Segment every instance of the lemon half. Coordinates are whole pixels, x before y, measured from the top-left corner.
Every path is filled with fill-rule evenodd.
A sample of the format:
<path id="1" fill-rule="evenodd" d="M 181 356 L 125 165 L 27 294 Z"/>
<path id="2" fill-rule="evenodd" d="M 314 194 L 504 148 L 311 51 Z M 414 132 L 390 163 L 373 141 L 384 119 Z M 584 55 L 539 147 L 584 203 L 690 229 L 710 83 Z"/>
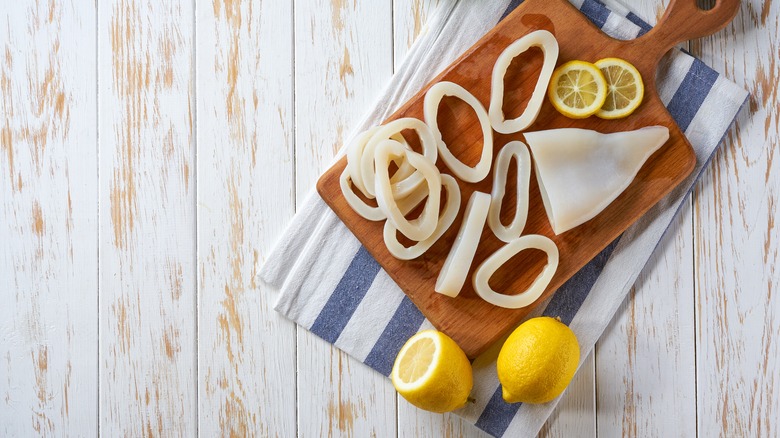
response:
<path id="1" fill-rule="evenodd" d="M 402 348 L 396 358 L 391 375 L 391 379 L 395 388 L 407 401 L 421 409 L 439 413 L 452 411 L 465 405 L 473 385 L 472 367 L 466 355 L 454 341 L 444 334 L 435 330 L 424 330 L 411 337 Z"/>
<path id="2" fill-rule="evenodd" d="M 600 69 L 593 64 L 587 62 L 574 60 L 563 64 L 554 71 L 548 89 L 548 97 L 555 108 L 565 116 L 576 119 L 585 118 L 597 113 L 601 108 L 607 97 L 607 83 Z"/>
<path id="3" fill-rule="evenodd" d="M 505 401 L 511 403 L 521 402 L 526 403 L 545 403 L 554 399 L 562 393 L 571 381 L 579 364 L 580 351 L 576 337 L 569 327 L 554 318 L 546 317 L 536 317 L 528 320 L 519 326 L 507 339 L 498 355 L 497 364 L 497 374 L 502 387 L 502 394 Z"/>
<path id="4" fill-rule="evenodd" d="M 608 119 L 614 119 L 626 117 L 635 111 L 643 101 L 644 89 L 641 73 L 629 62 L 618 58 L 605 58 L 594 63 L 601 71 L 607 81 L 608 89 L 607 97 L 603 106 L 596 114 L 599 118 Z"/>

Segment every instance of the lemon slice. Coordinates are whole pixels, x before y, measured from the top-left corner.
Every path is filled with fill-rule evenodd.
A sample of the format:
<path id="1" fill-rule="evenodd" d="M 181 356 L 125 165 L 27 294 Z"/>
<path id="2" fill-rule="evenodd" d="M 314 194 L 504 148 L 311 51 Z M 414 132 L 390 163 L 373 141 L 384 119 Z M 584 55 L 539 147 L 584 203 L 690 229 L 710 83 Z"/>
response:
<path id="1" fill-rule="evenodd" d="M 577 119 L 589 117 L 599 111 L 607 98 L 607 83 L 599 68 L 593 64 L 582 61 L 570 61 L 557 68 L 554 72 L 548 88 L 548 96 L 552 104 L 559 112 L 568 117 Z"/>
<path id="2" fill-rule="evenodd" d="M 608 119 L 614 119 L 626 117 L 636 110 L 643 100 L 644 88 L 641 74 L 633 65 L 623 59 L 615 58 L 605 58 L 594 63 L 601 71 L 607 81 L 608 89 L 607 97 L 603 106 L 596 114 L 599 118 Z"/>
<path id="3" fill-rule="evenodd" d="M 409 339 L 400 351 L 395 361 L 391 374 L 391 379 L 396 390 L 408 401 L 419 408 L 434 412 L 449 412 L 465 405 L 473 385 L 473 381 L 471 365 L 465 354 L 451 338 L 435 330 L 426 330 L 418 333 Z"/>

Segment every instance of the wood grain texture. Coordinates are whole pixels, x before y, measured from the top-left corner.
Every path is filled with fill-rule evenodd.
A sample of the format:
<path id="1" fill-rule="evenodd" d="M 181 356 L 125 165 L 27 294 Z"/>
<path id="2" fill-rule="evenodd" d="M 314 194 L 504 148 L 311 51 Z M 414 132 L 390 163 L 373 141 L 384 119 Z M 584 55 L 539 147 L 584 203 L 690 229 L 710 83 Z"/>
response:
<path id="1" fill-rule="evenodd" d="M 598 425 L 599 434 L 606 436 L 695 436 L 696 401 L 695 396 L 695 343 L 693 331 L 694 312 L 693 299 L 693 258 L 690 201 L 688 201 L 668 232 L 596 346 Z M 663 15 L 667 1 L 647 0 L 635 0 L 627 3 L 631 10 L 652 24 Z"/>
<path id="2" fill-rule="evenodd" d="M 393 59 L 395 70 L 399 67 L 404 60 L 408 51 L 419 36 L 427 31 L 427 27 L 429 19 L 439 3 L 447 0 L 393 0 L 392 16 L 393 18 Z"/>
<path id="3" fill-rule="evenodd" d="M 686 204 L 651 258 L 610 325 L 596 346 L 598 423 L 599 434 L 606 436 L 640 437 L 653 436 L 695 436 L 696 398 L 694 327 L 692 238 L 690 205 Z"/>
<path id="4" fill-rule="evenodd" d="M 122 435 L 243 435 L 368 436 L 485 436 L 457 417 L 425 413 L 396 398 L 387 380 L 300 328 L 280 319 L 271 308 L 275 295 L 253 283 L 254 270 L 341 143 L 385 84 L 432 12 L 436 0 L 249 2 L 245 0 L 189 0 L 184 2 L 21 0 L 0 5 L 0 356 L 0 435 L 5 436 Z M 690 436 L 776 436 L 779 430 L 778 271 L 778 160 L 780 104 L 777 96 L 780 12 L 777 1 L 744 0 L 740 15 L 725 32 L 690 45 L 696 55 L 749 90 L 753 96 L 694 195 L 693 209 L 679 218 L 591 357 L 583 366 L 541 435 L 546 436 Z M 662 16 L 663 0 L 624 0 L 643 18 Z M 193 139 L 198 138 L 197 170 Z M 201 257 L 196 259 L 196 233 Z"/>
<path id="5" fill-rule="evenodd" d="M 695 165 L 695 157 L 689 144 L 664 107 L 655 90 L 655 69 L 662 53 L 656 52 L 657 58 L 642 58 L 655 44 L 648 34 L 640 41 L 619 41 L 608 37 L 565 0 L 546 1 L 527 0 L 430 83 L 451 81 L 463 86 L 486 106 L 491 93 L 489 80 L 496 58 L 512 41 L 536 29 L 551 30 L 556 36 L 560 48 L 559 63 L 574 59 L 597 59 L 607 55 L 624 57 L 636 65 L 645 80 L 645 97 L 642 105 L 628 118 L 616 122 L 593 118 L 573 120 L 561 115 L 548 104 L 543 106 L 531 130 L 562 128 L 582 128 L 605 132 L 625 131 L 656 125 L 668 126 L 670 136 L 665 145 L 648 159 L 631 184 L 598 216 L 570 231 L 556 236 L 552 231 L 541 200 L 536 179 L 531 177 L 528 220 L 523 234 L 540 234 L 553 239 L 561 255 L 557 271 L 536 304 L 543 302 L 561 285 L 688 175 Z M 454 339 L 470 358 L 477 356 L 527 315 L 534 305 L 519 309 L 507 309 L 494 306 L 479 298 L 468 280 L 456 299 L 433 292 L 436 278 L 455 238 L 460 224 L 458 220 L 424 255 L 412 261 L 398 260 L 389 253 L 382 237 L 383 222 L 369 222 L 358 215 L 345 201 L 338 181 L 347 161 L 343 158 L 323 175 L 317 186 L 323 198 L 393 279 L 433 324 Z M 465 163 L 476 163 L 481 150 L 482 136 L 480 126 L 474 122 L 473 111 L 466 105 L 457 106 L 445 100 L 440 106 L 439 124 L 450 128 L 444 135 L 458 135 L 459 142 L 450 142 L 449 147 Z M 534 280 L 547 261 L 538 252 L 525 251 L 515 257 L 490 279 L 496 290 L 525 290 Z M 507 88 L 519 90 L 515 95 L 530 96 L 541 68 L 541 54 L 531 58 L 525 57 L 524 71 L 516 76 L 509 75 Z M 505 244 L 486 229 L 474 258 L 470 271 Z M 425 87 L 387 120 L 403 117 L 422 118 Z M 460 183 L 462 202 L 461 215 L 473 191 L 490 193 L 493 179 L 489 176 L 477 184 Z M 519 114 L 524 103 L 508 100 L 504 105 L 504 113 Z M 499 145 L 522 138 L 520 134 L 496 135 L 494 143 Z M 514 198 L 507 197 L 508 209 L 504 211 L 504 223 L 510 222 Z M 655 30 L 659 45 L 667 45 L 673 38 Z M 450 172 L 440 159 L 437 165 L 442 172 Z M 493 321 L 490 325 L 479 324 L 486 319 Z M 564 29 L 579 29 L 575 33 Z"/>
<path id="6" fill-rule="evenodd" d="M 741 113 L 712 162 L 694 195 L 694 231 L 697 376 L 698 430 L 699 436 L 778 436 L 780 432 L 780 343 L 780 297 L 777 292 L 780 281 L 777 211 L 780 204 L 780 160 L 775 156 L 780 146 L 778 84 L 780 77 L 780 22 L 780 2 L 744 0 L 738 17 L 724 32 L 692 44 L 692 51 L 710 65 L 747 89 L 751 94 L 746 110 Z"/>
<path id="7" fill-rule="evenodd" d="M 314 185 L 318 176 L 326 167 L 392 74 L 392 52 L 391 1 L 297 0 L 295 6 L 295 141 L 297 204 L 301 204 Z M 298 433 L 302 437 L 339 436 L 392 436 L 396 434 L 395 392 L 387 379 L 304 329 L 298 328 Z"/>
<path id="8" fill-rule="evenodd" d="M 5 2 L 0 9 L 0 206 L 0 389 L 0 436 L 90 436 L 97 432 L 97 191 L 96 106 L 95 5 L 88 2 L 51 1 L 34 2 Z"/>
<path id="9" fill-rule="evenodd" d="M 294 213 L 293 113 L 292 2 L 214 1 L 197 2 L 197 98 L 199 334 L 198 354 L 199 366 L 199 433 L 206 436 L 292 436 L 296 434 L 295 395 L 296 337 L 294 324 L 274 312 L 272 306 L 276 295 L 255 278 L 271 247 Z"/>
<path id="10" fill-rule="evenodd" d="M 98 22 L 99 137 L 100 145 L 100 239 L 100 432 L 108 436 L 194 435 L 197 429 L 196 396 L 195 203 L 193 117 L 193 2 L 167 4 L 138 0 L 101 1 Z"/>
<path id="11" fill-rule="evenodd" d="M 463 437 L 490 438 L 490 435 L 482 431 L 475 426 L 462 419 L 456 415 L 450 413 L 440 414 L 424 411 L 412 405 L 399 395 L 397 408 L 398 410 L 398 437 L 444 437 L 448 438 Z"/>
<path id="12" fill-rule="evenodd" d="M 591 353 L 582 364 L 552 414 L 539 433 L 539 438 L 597 437 L 596 414 L 596 403 L 594 394 L 595 382 L 595 362 L 593 353 Z"/>

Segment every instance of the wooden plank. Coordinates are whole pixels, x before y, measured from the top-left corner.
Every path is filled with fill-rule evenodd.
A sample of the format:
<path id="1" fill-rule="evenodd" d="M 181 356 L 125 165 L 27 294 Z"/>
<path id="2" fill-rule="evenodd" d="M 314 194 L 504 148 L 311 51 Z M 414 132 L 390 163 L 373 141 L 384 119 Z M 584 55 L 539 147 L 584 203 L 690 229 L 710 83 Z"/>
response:
<path id="1" fill-rule="evenodd" d="M 693 273 L 691 216 L 690 205 L 686 204 L 681 215 L 677 217 L 604 334 L 596 346 L 597 381 L 598 431 L 605 436 L 643 437 L 648 436 L 696 436 L 695 360 L 693 298 Z"/>
<path id="2" fill-rule="evenodd" d="M 393 0 L 393 54 L 394 68 L 397 69 L 404 60 L 408 51 L 419 35 L 426 31 L 428 20 L 441 0 Z"/>
<path id="3" fill-rule="evenodd" d="M 406 401 L 398 395 L 398 437 L 467 437 L 488 438 L 491 436 L 454 414 L 450 413 L 441 414 L 429 412 L 417 408 Z"/>
<path id="4" fill-rule="evenodd" d="M 391 1 L 351 2 L 344 0 L 296 0 L 295 5 L 295 36 L 296 190 L 298 207 L 305 199 L 305 195 L 313 189 L 318 176 L 323 171 L 387 82 L 392 72 L 392 56 Z M 395 392 L 387 379 L 303 329 L 298 329 L 298 434 L 303 437 L 336 436 L 395 436 L 396 427 Z"/>
<path id="5" fill-rule="evenodd" d="M 547 438 L 586 437 L 596 437 L 596 410 L 594 389 L 595 385 L 595 360 L 592 352 L 583 363 L 550 417 L 540 431 L 539 436 Z"/>
<path id="6" fill-rule="evenodd" d="M 91 436 L 97 433 L 97 255 L 97 171 L 96 100 L 95 3 L 52 1 L 43 2 L 5 2 L 0 13 L 0 202 L 0 368 L 0 436 Z"/>
<path id="7" fill-rule="evenodd" d="M 780 141 L 780 101 L 778 97 L 780 35 L 778 2 L 744 0 L 738 18 L 724 32 L 692 44 L 693 53 L 749 91 L 751 95 L 747 108 L 743 110 L 705 174 L 695 194 L 694 210 L 696 339 L 698 430 L 699 436 L 777 436 L 780 432 L 780 362 L 780 296 L 777 292 L 780 284 L 780 245 L 778 238 L 777 212 L 780 205 L 780 160 L 774 160 Z"/>
<path id="8" fill-rule="evenodd" d="M 598 431 L 605 436 L 695 436 L 696 401 L 695 396 L 695 344 L 693 330 L 694 313 L 693 302 L 693 269 L 690 203 L 686 203 L 681 214 L 675 221 L 613 320 L 596 346 L 596 368 L 598 419 Z M 634 0 L 626 4 L 638 15 L 654 24 L 663 14 L 669 0 Z"/>
<path id="9" fill-rule="evenodd" d="M 197 93 L 199 300 L 199 433 L 206 436 L 296 436 L 295 372 L 296 326 L 273 311 L 274 294 L 255 279 L 257 271 L 294 213 L 293 88 L 292 1 L 256 2 L 248 0 L 232 2 L 201 2 L 197 4 Z"/>
<path id="10" fill-rule="evenodd" d="M 193 436 L 197 428 L 196 399 L 195 199 L 193 127 L 193 2 L 160 3 L 131 0 L 115 0 L 100 3 L 98 23 L 99 45 L 98 49 L 100 169 L 100 269 L 100 432 L 108 436 L 171 435 Z"/>

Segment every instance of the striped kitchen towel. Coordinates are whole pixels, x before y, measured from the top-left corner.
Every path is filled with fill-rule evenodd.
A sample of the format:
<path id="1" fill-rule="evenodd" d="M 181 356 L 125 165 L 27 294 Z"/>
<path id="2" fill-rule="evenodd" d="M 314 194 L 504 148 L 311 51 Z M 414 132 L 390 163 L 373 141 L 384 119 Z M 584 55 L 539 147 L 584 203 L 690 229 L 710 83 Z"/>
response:
<path id="1" fill-rule="evenodd" d="M 390 373 L 395 356 L 406 340 L 415 333 L 432 326 L 318 196 L 313 191 L 266 262 L 260 274 L 262 281 L 281 291 L 274 309 L 386 376 Z M 586 358 L 619 307 L 746 99 L 747 93 L 696 59 L 680 51 L 672 51 L 661 64 L 658 79 L 661 98 L 694 147 L 699 162 L 691 176 L 556 292 L 548 302 L 538 308 L 534 313 L 559 317 L 574 330 L 580 343 L 582 361 Z M 415 44 L 379 100 L 355 132 L 379 123 L 519 4 L 517 0 L 482 2 L 446 0 L 441 2 L 429 26 Z M 543 405 L 508 404 L 503 401 L 495 369 L 495 351 L 490 351 L 474 361 L 474 389 L 471 396 L 477 401 L 455 413 L 493 436 L 534 436 L 556 406 L 557 400 Z M 609 9 L 597 0 L 569 0 L 605 32 L 617 38 L 631 39 L 647 31 L 650 27 L 625 8 Z"/>

